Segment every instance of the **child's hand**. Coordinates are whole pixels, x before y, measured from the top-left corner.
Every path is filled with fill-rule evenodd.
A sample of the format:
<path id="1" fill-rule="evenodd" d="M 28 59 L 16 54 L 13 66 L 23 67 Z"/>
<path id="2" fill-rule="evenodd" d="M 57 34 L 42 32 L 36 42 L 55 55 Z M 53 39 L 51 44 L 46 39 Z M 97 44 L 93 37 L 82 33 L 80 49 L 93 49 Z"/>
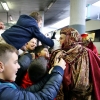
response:
<path id="1" fill-rule="evenodd" d="M 58 66 L 57 65 L 61 67 L 63 68 L 61 69 L 65 70 L 66 66 L 66 63 L 61 57 L 60 59 L 56 59 L 55 64 L 54 62 L 54 66 Z"/>

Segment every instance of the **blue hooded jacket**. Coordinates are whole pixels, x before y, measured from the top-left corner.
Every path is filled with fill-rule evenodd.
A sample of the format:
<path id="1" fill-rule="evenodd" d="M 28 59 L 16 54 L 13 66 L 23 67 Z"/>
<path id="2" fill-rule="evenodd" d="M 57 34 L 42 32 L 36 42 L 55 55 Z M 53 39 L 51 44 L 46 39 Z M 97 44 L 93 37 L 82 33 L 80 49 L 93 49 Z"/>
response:
<path id="1" fill-rule="evenodd" d="M 1 80 L 0 81 L 1 85 L 0 83 L 0 100 L 54 100 L 55 96 L 56 98 L 57 93 L 59 90 L 60 86 L 62 82 L 64 72 L 62 68 L 58 66 L 55 66 L 50 75 L 47 75 L 49 76 L 45 78 L 41 81 L 35 85 L 33 85 L 29 87 L 25 90 L 21 88 L 14 83 L 10 83 L 4 82 Z"/>
<path id="2" fill-rule="evenodd" d="M 53 44 L 53 40 L 50 39 L 45 37 L 40 31 L 38 25 L 36 21 L 33 17 L 26 15 L 21 15 L 18 20 L 17 23 L 8 29 L 3 33 L 1 35 L 5 41 L 9 44 L 13 45 L 16 49 L 19 49 L 29 41 L 33 38 L 36 38 L 43 43 L 51 47 L 53 47 L 54 43 Z"/>

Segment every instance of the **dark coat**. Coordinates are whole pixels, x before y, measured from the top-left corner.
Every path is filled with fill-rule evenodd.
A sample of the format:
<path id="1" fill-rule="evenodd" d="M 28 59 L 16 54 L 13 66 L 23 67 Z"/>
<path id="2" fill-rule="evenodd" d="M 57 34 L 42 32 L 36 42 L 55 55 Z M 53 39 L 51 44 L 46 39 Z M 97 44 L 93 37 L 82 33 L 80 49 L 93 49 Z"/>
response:
<path id="1" fill-rule="evenodd" d="M 17 86 L 16 84 L 12 83 L 16 88 L 13 88 L 13 86 L 5 84 L 4 84 L 5 82 L 1 80 L 0 83 L 1 83 L 0 86 L 0 100 L 52 100 L 56 97 L 57 93 L 59 90 L 63 77 L 64 72 L 62 68 L 58 66 L 55 66 L 50 75 L 48 75 L 48 78 L 44 78 L 44 80 L 43 80 L 37 84 L 30 87 L 29 87 L 25 90 Z"/>
<path id="2" fill-rule="evenodd" d="M 27 53 L 21 56 L 20 57 L 18 60 L 19 66 L 20 64 L 20 69 L 18 69 L 17 75 L 15 83 L 20 86 L 23 78 L 25 74 L 26 73 L 29 66 L 32 60 L 32 55 L 29 53 Z"/>
<path id="3" fill-rule="evenodd" d="M 3 38 L 7 43 L 12 45 L 18 49 L 19 49 L 29 41 L 33 38 L 36 38 L 43 43 L 51 47 L 53 47 L 54 43 L 53 44 L 53 40 L 50 39 L 45 37 L 40 31 L 38 25 L 36 21 L 33 17 L 26 15 L 21 15 L 18 20 L 17 23 L 10 28 L 8 29 L 2 34 L 1 35 Z"/>

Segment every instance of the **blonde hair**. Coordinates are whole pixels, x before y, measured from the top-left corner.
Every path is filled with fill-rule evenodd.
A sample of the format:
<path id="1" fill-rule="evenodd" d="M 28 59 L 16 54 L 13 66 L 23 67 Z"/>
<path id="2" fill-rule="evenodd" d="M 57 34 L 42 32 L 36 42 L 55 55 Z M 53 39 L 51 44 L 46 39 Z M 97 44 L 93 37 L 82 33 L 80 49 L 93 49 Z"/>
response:
<path id="1" fill-rule="evenodd" d="M 7 55 L 9 55 L 9 53 L 13 53 L 14 51 L 18 56 L 18 50 L 14 47 L 6 43 L 0 43 L 0 61 L 2 61 L 4 63 L 11 57 Z"/>
<path id="2" fill-rule="evenodd" d="M 42 21 L 42 17 L 39 12 L 34 12 L 29 15 L 32 17 L 36 20 L 37 20 L 38 23 L 41 19 Z"/>

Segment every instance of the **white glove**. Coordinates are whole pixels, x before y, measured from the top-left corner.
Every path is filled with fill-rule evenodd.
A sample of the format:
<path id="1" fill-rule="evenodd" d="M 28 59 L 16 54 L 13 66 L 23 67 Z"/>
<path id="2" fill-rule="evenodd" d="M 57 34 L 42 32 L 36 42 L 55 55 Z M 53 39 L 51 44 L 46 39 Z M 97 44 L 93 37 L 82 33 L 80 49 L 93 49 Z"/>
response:
<path id="1" fill-rule="evenodd" d="M 61 46 L 59 41 L 55 39 L 52 39 L 54 43 L 53 50 L 53 51 L 59 49 L 61 49 Z"/>
<path id="2" fill-rule="evenodd" d="M 52 71 L 54 67 L 53 67 L 49 70 L 49 74 L 51 74 L 51 70 Z"/>

